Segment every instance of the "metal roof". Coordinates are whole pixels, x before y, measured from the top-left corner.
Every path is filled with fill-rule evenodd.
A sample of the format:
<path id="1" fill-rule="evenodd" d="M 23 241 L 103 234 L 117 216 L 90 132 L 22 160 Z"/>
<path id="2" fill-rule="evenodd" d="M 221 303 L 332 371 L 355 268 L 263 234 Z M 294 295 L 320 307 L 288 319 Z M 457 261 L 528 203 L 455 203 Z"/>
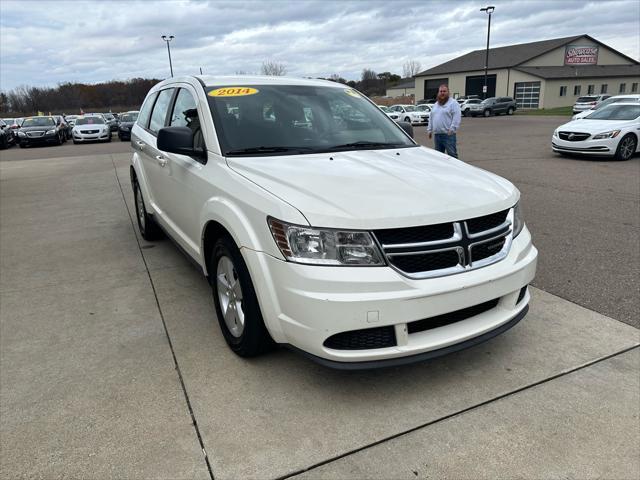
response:
<path id="1" fill-rule="evenodd" d="M 415 86 L 415 78 L 405 78 L 407 79 L 402 79 L 396 84 L 387 86 L 387 90 L 392 89 L 399 89 L 414 88 Z"/>
<path id="2" fill-rule="evenodd" d="M 613 50 L 605 45 L 585 34 L 575 36 L 559 38 L 494 48 L 489 49 L 489 69 L 513 68 L 527 61 L 582 38 L 588 39 Z M 428 76 L 480 70 L 484 69 L 486 49 L 476 50 L 419 73 L 417 76 Z M 620 55 L 638 65 L 638 62 L 616 51 Z"/>

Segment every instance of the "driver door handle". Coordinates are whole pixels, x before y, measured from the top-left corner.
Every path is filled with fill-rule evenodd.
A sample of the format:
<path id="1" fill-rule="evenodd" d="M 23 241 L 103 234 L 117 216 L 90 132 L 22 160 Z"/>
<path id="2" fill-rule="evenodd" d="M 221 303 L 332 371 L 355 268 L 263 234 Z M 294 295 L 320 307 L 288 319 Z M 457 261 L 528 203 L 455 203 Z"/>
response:
<path id="1" fill-rule="evenodd" d="M 155 157 L 158 163 L 161 167 L 165 167 L 167 164 L 168 160 L 164 157 L 160 155 L 159 155 Z"/>
<path id="2" fill-rule="evenodd" d="M 145 143 L 142 141 L 139 140 L 134 143 L 142 150 L 144 147 Z"/>

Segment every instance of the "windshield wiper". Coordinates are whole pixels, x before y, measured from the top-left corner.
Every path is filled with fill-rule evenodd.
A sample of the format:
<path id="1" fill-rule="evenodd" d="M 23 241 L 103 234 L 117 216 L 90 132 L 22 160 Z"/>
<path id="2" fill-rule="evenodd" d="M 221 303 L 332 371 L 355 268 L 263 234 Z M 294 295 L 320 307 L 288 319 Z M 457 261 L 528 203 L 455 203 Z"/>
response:
<path id="1" fill-rule="evenodd" d="M 409 145 L 402 144 L 396 143 L 380 142 L 360 141 L 338 145 L 333 146 L 326 149 L 326 151 L 333 151 L 347 149 L 357 149 L 361 148 L 365 149 L 384 148 L 404 147 Z"/>
<path id="2" fill-rule="evenodd" d="M 258 147 L 251 147 L 240 149 L 233 150 L 226 152 L 227 156 L 243 155 L 248 154 L 265 154 L 272 153 L 295 152 L 301 153 L 304 152 L 317 152 L 313 148 L 301 146 L 293 146 L 289 147 L 285 146 L 260 146 Z"/>

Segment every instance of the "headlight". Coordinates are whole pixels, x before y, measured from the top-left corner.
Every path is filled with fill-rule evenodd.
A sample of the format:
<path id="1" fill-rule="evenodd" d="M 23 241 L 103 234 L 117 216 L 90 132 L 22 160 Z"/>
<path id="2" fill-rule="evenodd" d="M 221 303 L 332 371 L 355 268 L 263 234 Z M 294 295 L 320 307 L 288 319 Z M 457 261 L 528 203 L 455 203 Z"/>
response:
<path id="1" fill-rule="evenodd" d="M 46 132 L 47 135 L 51 134 L 54 134 L 55 133 L 55 129 L 51 129 L 47 131 Z"/>
<path id="2" fill-rule="evenodd" d="M 22 137 L 26 137 L 26 133 L 21 131 L 19 131 L 17 132 L 18 136 Z"/>
<path id="3" fill-rule="evenodd" d="M 612 131 L 604 132 L 596 135 L 592 138 L 595 140 L 596 139 L 600 139 L 613 138 L 617 137 L 620 132 L 620 130 L 614 130 Z"/>
<path id="4" fill-rule="evenodd" d="M 293 262 L 307 264 L 339 266 L 376 266 L 385 265 L 380 252 L 369 233 L 364 231 L 348 231 L 328 229 L 321 229 L 289 224 L 269 217 L 268 222 L 273 236 L 280 250 L 287 260 Z"/>
<path id="5" fill-rule="evenodd" d="M 514 207 L 514 211 L 513 234 L 513 238 L 517 237 L 523 229 L 524 225 L 524 221 L 519 201 Z"/>
<path id="6" fill-rule="evenodd" d="M 553 133 L 553 137 L 558 137 L 558 130 L 555 130 Z"/>

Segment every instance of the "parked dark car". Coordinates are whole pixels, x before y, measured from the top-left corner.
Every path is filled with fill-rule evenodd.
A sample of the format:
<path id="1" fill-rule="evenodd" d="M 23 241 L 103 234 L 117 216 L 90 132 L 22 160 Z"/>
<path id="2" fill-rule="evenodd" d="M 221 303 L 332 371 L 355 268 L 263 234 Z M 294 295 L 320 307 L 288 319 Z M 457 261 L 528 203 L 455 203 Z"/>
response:
<path id="1" fill-rule="evenodd" d="M 59 115 L 55 115 L 56 122 L 65 135 L 65 140 L 68 140 L 72 138 L 72 127 L 66 120 L 63 116 Z"/>
<path id="2" fill-rule="evenodd" d="M 102 114 L 105 119 L 106 123 L 109 125 L 111 133 L 118 130 L 118 121 L 114 115 L 110 113 L 106 113 Z"/>
<path id="3" fill-rule="evenodd" d="M 7 127 L 13 130 L 17 130 L 20 126 L 20 125 L 23 120 L 22 118 L 3 118 L 2 120 L 6 123 Z"/>
<path id="4" fill-rule="evenodd" d="M 138 111 L 131 111 L 124 113 L 120 114 L 118 132 L 118 136 L 121 141 L 131 140 L 131 129 L 136 121 L 138 117 Z"/>
<path id="5" fill-rule="evenodd" d="M 5 149 L 15 144 L 16 142 L 14 133 L 9 126 L 4 120 L 0 119 L 0 149 Z"/>
<path id="6" fill-rule="evenodd" d="M 488 117 L 492 115 L 497 115 L 504 114 L 511 115 L 515 112 L 517 108 L 515 100 L 510 97 L 490 97 L 482 101 L 478 109 L 472 107 L 469 113 L 473 116 L 481 115 L 485 117 Z"/>
<path id="7" fill-rule="evenodd" d="M 53 116 L 37 116 L 35 117 L 29 117 L 25 118 L 17 132 L 19 144 L 21 148 L 38 144 L 55 144 L 60 145 L 66 141 L 65 133 L 63 129 Z"/>

